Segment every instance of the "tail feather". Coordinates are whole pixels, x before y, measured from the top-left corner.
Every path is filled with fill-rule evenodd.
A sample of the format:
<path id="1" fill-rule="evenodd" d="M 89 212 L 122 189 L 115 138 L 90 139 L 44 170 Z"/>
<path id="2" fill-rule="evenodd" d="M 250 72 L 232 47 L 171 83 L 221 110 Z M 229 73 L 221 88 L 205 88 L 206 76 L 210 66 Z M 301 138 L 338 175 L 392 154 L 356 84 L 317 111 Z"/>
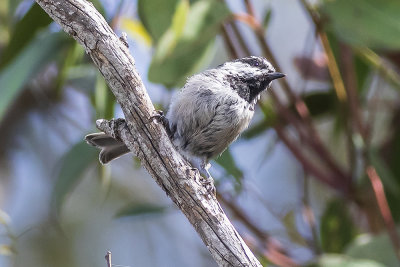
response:
<path id="1" fill-rule="evenodd" d="M 102 164 L 106 164 L 115 159 L 125 154 L 130 152 L 130 151 L 123 142 L 119 141 L 115 139 L 110 136 L 103 133 L 94 133 L 86 136 L 85 139 L 86 142 L 91 145 L 101 149 L 99 156 L 99 160 Z"/>

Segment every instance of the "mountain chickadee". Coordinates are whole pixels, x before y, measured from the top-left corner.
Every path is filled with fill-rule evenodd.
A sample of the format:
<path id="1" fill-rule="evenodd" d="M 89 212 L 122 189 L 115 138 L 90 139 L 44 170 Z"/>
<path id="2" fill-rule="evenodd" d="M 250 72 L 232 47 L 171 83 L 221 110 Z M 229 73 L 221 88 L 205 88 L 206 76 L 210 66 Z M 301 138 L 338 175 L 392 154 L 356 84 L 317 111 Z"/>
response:
<path id="1" fill-rule="evenodd" d="M 182 89 L 171 102 L 166 118 L 161 115 L 157 116 L 166 128 L 171 140 L 179 152 L 204 174 L 208 177 L 206 183 L 213 187 L 211 175 L 208 171 L 210 167 L 209 160 L 221 154 L 239 135 L 243 130 L 247 128 L 254 113 L 255 104 L 260 97 L 260 93 L 270 87 L 271 81 L 286 76 L 283 74 L 275 71 L 274 67 L 265 58 L 252 56 L 227 62 L 216 67 L 190 77 Z M 89 144 L 101 148 L 99 159 L 102 165 L 130 151 L 124 144 L 103 133 L 88 134 L 85 139 Z"/>

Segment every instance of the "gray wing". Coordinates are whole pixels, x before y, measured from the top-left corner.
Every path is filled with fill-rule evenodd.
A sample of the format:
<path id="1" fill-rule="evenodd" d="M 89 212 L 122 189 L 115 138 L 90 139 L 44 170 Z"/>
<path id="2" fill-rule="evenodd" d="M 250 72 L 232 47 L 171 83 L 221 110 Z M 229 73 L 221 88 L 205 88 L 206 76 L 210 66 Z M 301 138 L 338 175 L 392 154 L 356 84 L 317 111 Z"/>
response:
<path id="1" fill-rule="evenodd" d="M 208 159 L 220 154 L 240 133 L 239 121 L 234 121 L 240 119 L 235 108 L 238 105 L 239 97 L 233 97 L 225 90 L 221 89 L 222 85 L 208 83 L 207 89 L 204 85 L 204 82 L 200 81 L 196 83 L 189 81 L 185 87 L 177 96 L 171 104 L 170 109 L 167 115 L 171 127 L 174 131 L 173 140 L 178 149 L 191 155 Z M 215 90 L 210 86 L 218 86 Z"/>

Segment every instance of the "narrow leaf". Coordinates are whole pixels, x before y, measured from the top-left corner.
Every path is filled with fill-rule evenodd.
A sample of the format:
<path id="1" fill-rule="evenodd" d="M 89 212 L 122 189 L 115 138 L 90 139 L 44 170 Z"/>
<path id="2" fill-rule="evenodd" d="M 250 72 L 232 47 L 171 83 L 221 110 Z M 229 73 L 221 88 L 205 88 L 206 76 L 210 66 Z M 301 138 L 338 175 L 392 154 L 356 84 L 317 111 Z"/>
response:
<path id="1" fill-rule="evenodd" d="M 166 211 L 167 207 L 158 205 L 148 204 L 141 204 L 135 203 L 118 211 L 115 217 L 126 217 L 130 216 L 151 215 L 160 215 L 164 213 Z"/>
<path id="2" fill-rule="evenodd" d="M 182 34 L 178 39 L 173 30 L 167 30 L 160 40 L 156 48 L 155 54 L 149 69 L 148 77 L 150 81 L 163 84 L 168 87 L 180 86 L 184 83 L 187 77 L 196 72 L 197 72 L 213 48 L 213 42 L 220 28 L 221 22 L 229 15 L 229 11 L 224 2 L 208 0 L 199 0 L 190 6 L 190 11 Z"/>
<path id="3" fill-rule="evenodd" d="M 383 267 L 385 266 L 373 260 L 361 259 L 355 259 L 345 255 L 335 254 L 324 254 L 319 258 L 318 263 L 316 266 L 321 267 Z"/>
<path id="4" fill-rule="evenodd" d="M 323 91 L 315 92 L 302 96 L 303 99 L 307 106 L 309 110 L 311 115 L 314 117 L 335 113 L 335 109 L 337 105 L 337 99 L 336 95 L 333 90 L 328 90 L 330 91 Z"/>
<path id="5" fill-rule="evenodd" d="M 96 149 L 90 146 L 83 141 L 82 141 L 72 147 L 62 158 L 60 162 L 60 170 L 54 187 L 52 196 L 54 208 L 57 213 L 59 212 L 65 198 L 73 189 L 80 180 L 84 171 L 86 170 L 89 165 L 97 160 L 98 155 L 99 151 Z"/>
<path id="6" fill-rule="evenodd" d="M 332 200 L 327 206 L 325 211 L 321 218 L 320 235 L 321 233 L 321 243 L 324 251 L 329 252 L 336 253 L 343 252 L 344 248 L 349 244 L 355 235 L 356 231 L 349 213 L 347 209 L 347 205 L 341 200 Z"/>
<path id="7" fill-rule="evenodd" d="M 173 16 L 175 12 L 177 4 L 180 0 L 138 0 L 138 12 L 140 19 L 147 31 L 151 36 L 153 40 L 157 43 L 160 38 L 166 31 L 171 25 Z"/>
<path id="8" fill-rule="evenodd" d="M 363 259 L 367 259 L 376 261 L 385 266 L 393 267 L 398 266 L 399 262 L 389 237 L 386 232 L 378 235 L 364 234 L 359 236 L 347 247 L 346 251 L 346 255 L 354 258 Z M 400 233 L 400 231 L 397 232 Z"/>
<path id="9" fill-rule="evenodd" d="M 231 153 L 229 149 L 226 149 L 222 154 L 222 155 L 215 160 L 221 167 L 223 167 L 227 174 L 232 175 L 233 179 L 234 177 L 237 184 L 237 185 L 241 186 L 242 183 L 243 173 L 237 166 Z"/>
<path id="10" fill-rule="evenodd" d="M 16 96 L 24 87 L 29 80 L 42 70 L 42 69 L 49 61 L 54 60 L 65 44 L 65 35 L 60 33 L 48 33 L 37 38 L 29 45 L 8 65 L 0 72 L 0 121 L 2 118 L 7 108 Z"/>
<path id="11" fill-rule="evenodd" d="M 391 0 L 367 0 L 359 1 L 337 0 L 324 0 L 322 6 L 322 12 L 328 17 L 327 24 L 328 28 L 344 41 L 355 46 L 369 47 L 375 49 L 387 49 L 394 50 L 400 48 L 400 2 Z"/>
<path id="12" fill-rule="evenodd" d="M 271 16 L 272 18 L 272 9 L 268 9 L 264 16 L 263 20 L 263 24 L 262 24 L 264 29 L 267 29 L 270 22 Z"/>
<path id="13" fill-rule="evenodd" d="M 172 19 L 172 25 L 171 27 L 175 34 L 176 38 L 179 38 L 182 34 L 185 27 L 186 22 L 189 11 L 189 4 L 188 0 L 181 0 L 177 6 L 176 10 Z"/>
<path id="14" fill-rule="evenodd" d="M 17 56 L 24 47 L 34 38 L 38 31 L 49 25 L 53 21 L 43 10 L 37 3 L 34 3 L 30 9 L 20 21 L 16 25 L 11 38 L 7 46 L 1 54 L 2 56 L 0 62 L 0 69 L 1 69 L 10 62 L 13 58 Z"/>
<path id="15" fill-rule="evenodd" d="M 108 86 L 104 80 L 104 79 L 99 73 L 97 76 L 95 90 L 95 101 L 96 117 L 99 118 L 111 119 L 112 118 L 114 114 L 114 110 L 115 98 Z"/>
<path id="16" fill-rule="evenodd" d="M 298 231 L 296 226 L 295 215 L 294 211 L 290 211 L 283 217 L 282 221 L 285 226 L 286 230 L 287 233 L 291 241 L 296 244 L 303 246 L 304 246 L 308 245 L 306 241 Z"/>

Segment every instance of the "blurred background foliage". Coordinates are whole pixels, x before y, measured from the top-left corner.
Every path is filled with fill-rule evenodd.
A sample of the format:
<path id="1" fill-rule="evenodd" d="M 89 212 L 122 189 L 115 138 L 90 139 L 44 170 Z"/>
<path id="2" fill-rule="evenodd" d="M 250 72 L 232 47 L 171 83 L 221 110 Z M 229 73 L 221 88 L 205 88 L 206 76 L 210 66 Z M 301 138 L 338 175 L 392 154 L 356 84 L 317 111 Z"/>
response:
<path id="1" fill-rule="evenodd" d="M 399 266 L 400 252 L 399 234 L 396 230 L 400 220 L 400 2 L 395 0 L 272 0 L 268 1 L 178 0 L 94 0 L 94 4 L 118 34 L 127 32 L 133 56 L 155 106 L 167 110 L 171 96 L 192 74 L 231 59 L 251 55 L 263 55 L 288 77 L 278 83 L 261 99 L 253 123 L 235 144 L 213 163 L 212 172 L 217 184 L 218 198 L 248 245 L 265 266 Z M 82 141 L 85 134 L 95 130 L 94 123 L 97 118 L 122 117 L 121 112 L 105 82 L 82 48 L 59 28 L 32 0 L 1 0 L 0 8 L 0 266 L 105 266 L 104 255 L 109 248 L 113 253 L 113 263 L 126 266 L 216 266 L 191 227 L 140 166 L 140 162 L 128 155 L 107 166 L 100 166 L 97 160 L 98 152 Z"/>

